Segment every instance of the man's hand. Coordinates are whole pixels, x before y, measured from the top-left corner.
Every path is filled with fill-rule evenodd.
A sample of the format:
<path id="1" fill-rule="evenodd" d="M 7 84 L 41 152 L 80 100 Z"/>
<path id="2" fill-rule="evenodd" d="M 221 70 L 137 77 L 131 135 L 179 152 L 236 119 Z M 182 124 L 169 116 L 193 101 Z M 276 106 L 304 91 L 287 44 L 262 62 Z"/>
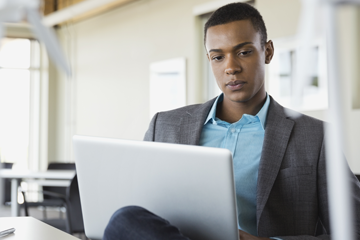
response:
<path id="1" fill-rule="evenodd" d="M 239 230 L 239 234 L 240 240 L 270 240 L 269 238 L 257 237 L 250 234 L 241 230 Z"/>

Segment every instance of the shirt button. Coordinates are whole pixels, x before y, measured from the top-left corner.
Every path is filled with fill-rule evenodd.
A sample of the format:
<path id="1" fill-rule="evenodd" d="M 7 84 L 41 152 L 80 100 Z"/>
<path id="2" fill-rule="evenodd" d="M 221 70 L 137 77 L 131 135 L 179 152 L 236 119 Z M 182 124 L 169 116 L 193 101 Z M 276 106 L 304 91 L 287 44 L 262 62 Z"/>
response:
<path id="1" fill-rule="evenodd" d="M 233 128 L 231 130 L 232 133 L 235 133 L 236 130 Z"/>

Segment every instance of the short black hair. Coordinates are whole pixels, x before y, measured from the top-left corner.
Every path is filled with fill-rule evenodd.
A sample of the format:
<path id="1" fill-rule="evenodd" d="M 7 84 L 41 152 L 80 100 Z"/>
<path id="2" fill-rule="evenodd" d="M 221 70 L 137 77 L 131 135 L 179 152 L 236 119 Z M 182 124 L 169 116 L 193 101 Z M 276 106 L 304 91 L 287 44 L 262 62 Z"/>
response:
<path id="1" fill-rule="evenodd" d="M 235 3 L 231 3 L 224 6 L 220 8 L 213 12 L 208 20 L 205 24 L 204 31 L 204 44 L 206 44 L 206 37 L 208 28 L 219 25 L 241 20 L 250 20 L 255 30 L 260 33 L 261 39 L 261 44 L 263 48 L 267 41 L 267 33 L 264 21 L 257 9 L 250 5 L 246 3 L 237 2 Z"/>

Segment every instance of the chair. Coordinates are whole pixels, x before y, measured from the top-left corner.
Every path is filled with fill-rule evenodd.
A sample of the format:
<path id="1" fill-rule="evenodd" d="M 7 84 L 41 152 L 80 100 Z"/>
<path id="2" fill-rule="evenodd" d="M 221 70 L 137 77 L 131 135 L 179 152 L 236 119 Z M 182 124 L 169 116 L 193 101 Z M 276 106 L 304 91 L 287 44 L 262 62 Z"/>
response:
<path id="1" fill-rule="evenodd" d="M 1 196 L 3 196 L 2 200 L 2 204 L 5 205 L 7 205 L 10 201 L 11 203 L 11 179 L 3 179 L 2 181 L 1 179 L 2 188 L 3 186 Z M 1 169 L 12 169 L 13 163 L 1 163 Z"/>
<path id="2" fill-rule="evenodd" d="M 25 216 L 29 216 L 28 209 L 31 207 L 42 207 L 46 210 L 43 211 L 43 218 L 45 219 L 47 218 L 46 209 L 48 207 L 55 207 L 60 208 L 64 207 L 64 205 L 63 201 L 56 197 L 49 195 L 43 194 L 43 201 L 35 202 L 26 202 L 27 206 L 26 208 L 24 205 L 25 209 Z M 75 163 L 65 163 L 53 162 L 55 163 L 50 163 L 48 166 L 48 170 L 75 170 Z M 57 193 L 64 196 L 66 195 L 66 191 L 67 187 L 66 187 L 65 187 L 43 186 L 43 192 L 48 192 Z M 60 210 L 60 217 L 62 212 Z"/>
<path id="3" fill-rule="evenodd" d="M 70 234 L 79 233 L 84 234 L 84 228 L 82 212 L 79 193 L 78 183 L 76 174 L 71 181 L 70 186 L 66 188 L 66 193 L 65 195 L 55 192 L 43 191 L 43 194 L 51 197 L 57 199 L 62 202 L 66 209 L 66 218 L 44 219 L 42 221 L 50 225 L 66 232 Z M 26 200 L 24 197 L 25 209 L 27 208 Z"/>

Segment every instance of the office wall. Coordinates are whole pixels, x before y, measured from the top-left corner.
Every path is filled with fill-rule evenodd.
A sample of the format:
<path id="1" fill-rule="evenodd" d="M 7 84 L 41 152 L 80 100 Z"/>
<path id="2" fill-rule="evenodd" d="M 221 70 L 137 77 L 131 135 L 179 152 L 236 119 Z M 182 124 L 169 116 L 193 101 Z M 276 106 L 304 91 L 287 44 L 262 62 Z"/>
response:
<path id="1" fill-rule="evenodd" d="M 73 67 L 74 76 L 69 80 L 60 74 L 52 79 L 52 91 L 51 104 L 57 123 L 51 123 L 51 134 L 49 138 L 52 147 L 49 153 L 49 159 L 56 159 L 60 161 L 65 161 L 72 158 L 69 139 L 72 134 L 76 134 L 142 140 L 150 120 L 149 113 L 149 65 L 153 62 L 174 58 L 185 57 L 187 61 L 187 104 L 197 103 L 203 100 L 202 92 L 199 77 L 200 72 L 199 47 L 198 23 L 192 12 L 194 6 L 210 1 L 207 0 L 183 0 L 179 1 L 159 0 L 140 0 L 88 20 L 65 26 L 58 30 L 61 43 Z"/>
<path id="2" fill-rule="evenodd" d="M 64 79 L 61 74 L 57 70 L 50 60 L 49 69 L 49 115 L 48 128 L 49 126 L 48 135 L 48 163 L 41 165 L 46 165 L 51 162 L 67 162 L 72 160 L 66 156 L 65 151 L 66 140 L 65 135 L 66 130 L 68 126 L 65 121 L 66 116 L 65 111 L 66 95 L 65 86 L 68 80 Z"/>
<path id="3" fill-rule="evenodd" d="M 185 57 L 187 61 L 188 104 L 199 101 L 197 95 L 191 92 L 197 92 L 196 65 L 195 59 L 197 55 L 195 44 L 195 23 L 192 14 L 192 6 L 205 1 L 187 0 L 183 1 L 151 0 L 138 2 L 118 9 L 95 18 L 75 25 L 77 58 L 76 59 L 77 89 L 76 93 L 77 107 L 76 115 L 77 133 L 82 134 L 133 139 L 142 139 L 149 121 L 149 65 L 153 62 L 180 57 Z M 168 90 L 165 85 L 163 91 Z"/>
<path id="4" fill-rule="evenodd" d="M 70 135 L 77 134 L 132 139 L 142 139 L 149 121 L 149 63 L 184 56 L 187 60 L 187 104 L 202 102 L 204 98 L 203 84 L 201 78 L 201 64 L 199 50 L 201 39 L 199 39 L 199 23 L 192 12 L 194 6 L 213 1 L 211 0 L 140 0 L 133 3 L 98 16 L 60 29 L 58 33 L 74 69 L 74 77 L 66 81 L 61 74 L 53 79 L 50 103 L 57 120 L 56 124 L 49 123 L 51 128 L 49 159 L 71 159 Z M 357 53 L 360 53 L 355 43 L 359 41 L 358 12 L 355 8 L 345 7 L 339 12 L 340 43 L 342 50 L 338 52 L 341 56 L 340 67 L 343 72 L 342 78 L 345 100 L 344 113 L 347 141 L 345 145 L 345 153 L 353 170 L 360 173 L 360 149 L 356 146 L 360 139 L 360 110 L 354 107 L 354 87 L 359 81 Z M 299 0 L 256 0 L 255 5 L 263 16 L 267 26 L 270 39 L 295 36 L 301 7 Z M 306 114 L 325 120 L 327 111 L 313 111 Z"/>

